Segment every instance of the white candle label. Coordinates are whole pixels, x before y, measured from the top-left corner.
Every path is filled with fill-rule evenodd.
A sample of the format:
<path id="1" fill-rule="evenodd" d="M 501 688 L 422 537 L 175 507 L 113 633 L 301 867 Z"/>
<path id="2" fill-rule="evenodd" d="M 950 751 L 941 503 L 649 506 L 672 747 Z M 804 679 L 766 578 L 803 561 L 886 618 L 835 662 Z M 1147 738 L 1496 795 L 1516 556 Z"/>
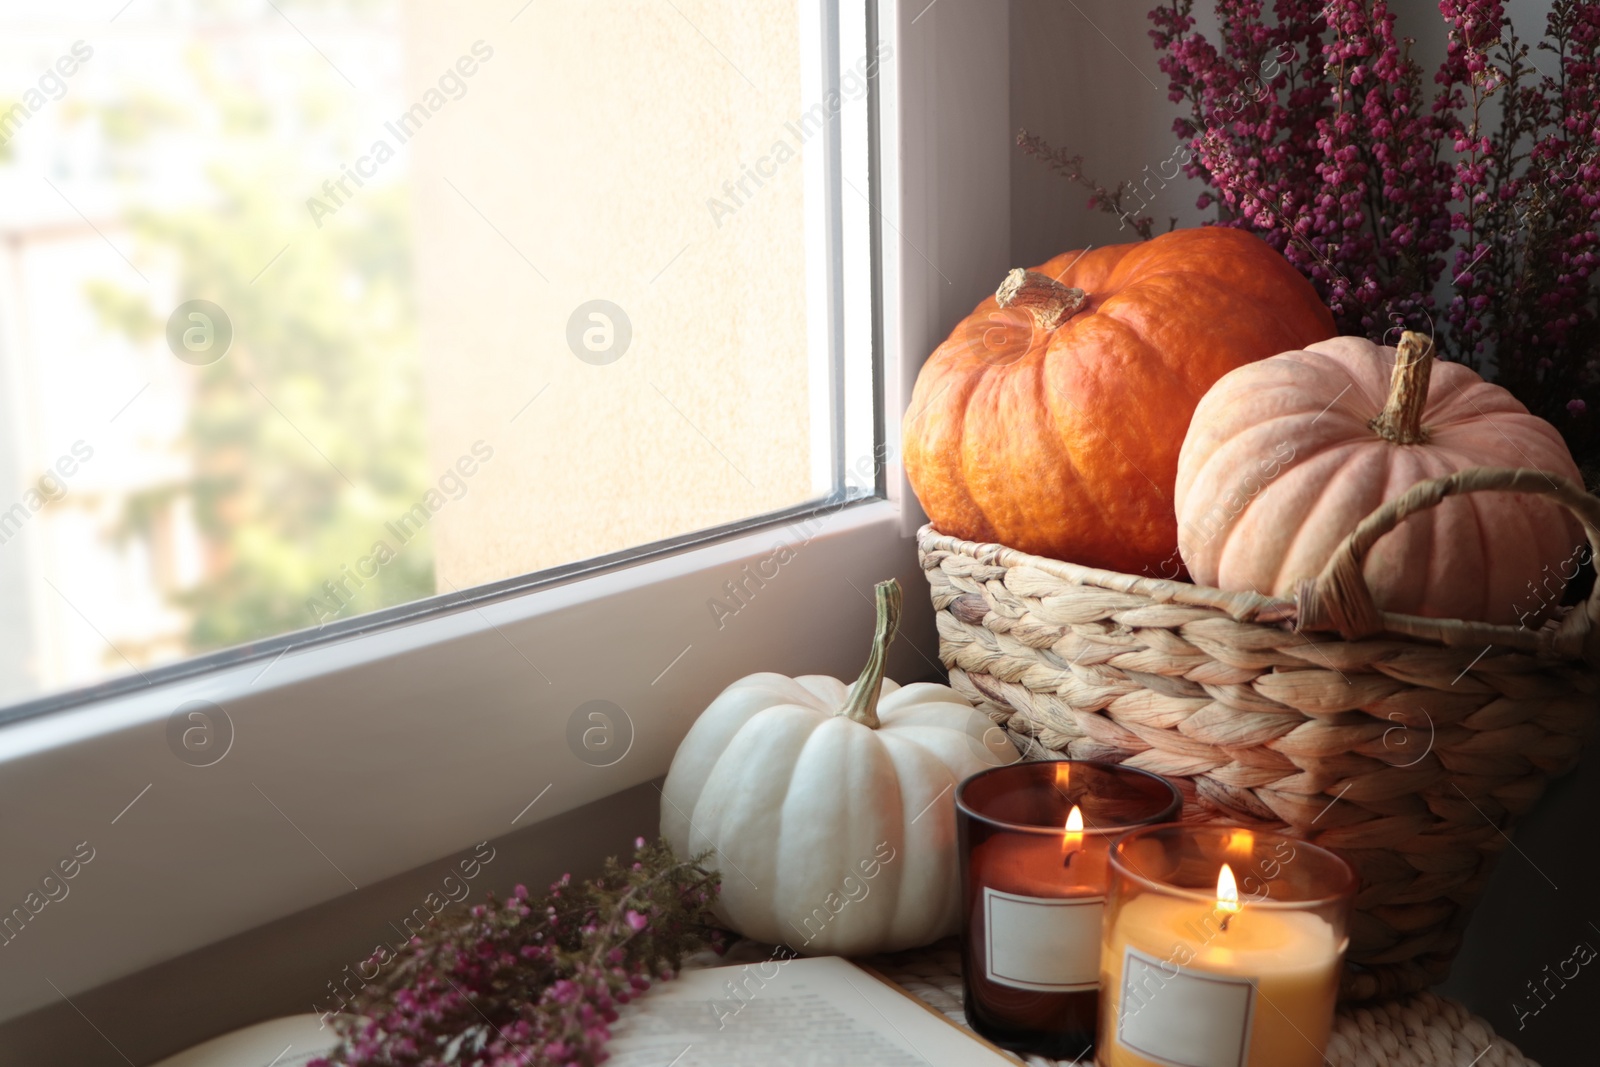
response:
<path id="1" fill-rule="evenodd" d="M 1250 978 L 1219 976 L 1184 968 L 1129 947 L 1125 951 L 1118 1008 L 1118 1042 L 1148 1059 L 1173 1067 L 1245 1067 L 1255 988 Z"/>
<path id="2" fill-rule="evenodd" d="M 985 887 L 983 898 L 987 953 L 987 977 L 993 983 L 1021 989 L 1066 992 L 1089 990 L 1098 987 L 1103 897 L 1039 898 L 1013 894 Z"/>

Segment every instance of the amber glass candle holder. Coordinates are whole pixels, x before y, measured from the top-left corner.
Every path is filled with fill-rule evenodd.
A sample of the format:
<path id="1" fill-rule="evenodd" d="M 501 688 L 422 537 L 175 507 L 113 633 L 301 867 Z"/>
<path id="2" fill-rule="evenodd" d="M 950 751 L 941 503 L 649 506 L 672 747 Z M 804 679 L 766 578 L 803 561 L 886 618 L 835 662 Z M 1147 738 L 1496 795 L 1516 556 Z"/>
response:
<path id="1" fill-rule="evenodd" d="M 1347 862 L 1325 849 L 1280 834 L 1214 826 L 1160 826 L 1133 831 L 1116 841 L 1109 855 L 1110 883 L 1105 911 L 1101 1011 L 1096 1060 L 1099 1067 L 1322 1067 L 1333 1020 L 1356 877 Z"/>
<path id="2" fill-rule="evenodd" d="M 966 1018 L 975 1030 L 1001 1047 L 1056 1058 L 1081 1057 L 1093 1043 L 1097 1014 L 1102 917 L 1110 842 L 1128 829 L 1177 819 L 1183 800 L 1171 782 L 1147 772 L 1091 761 L 1062 760 L 1018 763 L 981 772 L 965 780 L 955 793 L 964 896 L 963 971 Z"/>

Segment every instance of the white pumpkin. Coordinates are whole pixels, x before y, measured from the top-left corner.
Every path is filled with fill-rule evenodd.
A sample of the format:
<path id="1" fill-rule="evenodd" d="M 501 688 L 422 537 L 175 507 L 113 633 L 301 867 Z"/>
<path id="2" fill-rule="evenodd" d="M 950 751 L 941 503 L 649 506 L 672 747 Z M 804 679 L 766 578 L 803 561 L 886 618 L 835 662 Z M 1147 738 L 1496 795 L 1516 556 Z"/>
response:
<path id="1" fill-rule="evenodd" d="M 893 951 L 926 944 L 959 930 L 961 900 L 954 811 L 954 787 L 970 774 L 1018 759 L 1018 753 L 1005 733 L 948 686 L 920 683 L 901 687 L 881 676 L 900 612 L 900 586 L 892 580 L 877 586 L 878 623 L 868 664 L 853 687 L 829 676 L 751 675 L 732 684 L 701 714 L 676 753 L 663 790 L 662 834 L 680 857 L 712 851 L 705 863 L 721 872 L 720 915 L 746 937 L 816 955 Z"/>

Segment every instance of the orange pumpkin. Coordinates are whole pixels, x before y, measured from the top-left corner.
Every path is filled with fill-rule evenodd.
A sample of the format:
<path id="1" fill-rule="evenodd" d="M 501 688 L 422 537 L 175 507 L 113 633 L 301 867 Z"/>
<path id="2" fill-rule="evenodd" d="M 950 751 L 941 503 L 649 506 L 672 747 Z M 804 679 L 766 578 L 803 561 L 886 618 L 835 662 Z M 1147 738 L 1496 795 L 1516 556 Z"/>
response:
<path id="1" fill-rule="evenodd" d="M 1195 581 L 1223 588 L 1292 596 L 1297 579 L 1317 577 L 1337 547 L 1373 509 L 1422 481 L 1476 466 L 1531 468 L 1582 481 L 1560 433 L 1505 391 L 1460 364 L 1436 361 L 1428 338 L 1407 332 L 1398 350 L 1353 337 L 1338 337 L 1241 368 L 1222 378 L 1198 406 L 1180 457 L 1177 494 L 1181 555 Z M 1362 569 L 1377 606 L 1390 612 L 1496 623 L 1535 623 L 1576 570 L 1581 529 L 1567 511 L 1545 497 L 1488 493 L 1448 498 L 1432 510 L 1414 514 L 1376 543 Z"/>
<path id="2" fill-rule="evenodd" d="M 999 291 L 960 323 L 921 369 L 904 424 L 904 460 L 910 484 L 934 525 L 945 533 L 1108 569 L 1173 576 L 1177 539 L 1173 492 L 1179 451 L 1195 406 L 1217 378 L 1241 365 L 1332 336 L 1333 319 L 1303 276 L 1259 238 L 1233 228 L 1207 227 L 1171 232 L 1147 242 L 1065 253 L 1029 272 L 1013 270 Z"/>

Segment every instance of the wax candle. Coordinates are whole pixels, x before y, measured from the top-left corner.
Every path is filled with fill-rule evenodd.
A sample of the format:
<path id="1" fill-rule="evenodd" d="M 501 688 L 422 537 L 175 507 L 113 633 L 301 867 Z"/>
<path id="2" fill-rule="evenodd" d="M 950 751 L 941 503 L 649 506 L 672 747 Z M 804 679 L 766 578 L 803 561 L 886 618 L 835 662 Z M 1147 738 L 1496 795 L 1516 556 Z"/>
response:
<path id="1" fill-rule="evenodd" d="M 985 976 L 991 981 L 1017 989 L 1077 992 L 1098 988 L 1099 956 L 1106 869 L 1106 840 L 1099 833 L 1086 845 L 1080 805 L 1071 808 L 1057 848 L 1020 835 L 996 835 L 973 849 L 970 864 L 983 872 L 981 920 L 986 932 Z M 1047 1022 L 1052 1002 L 1042 997 L 1034 1000 L 1044 1011 L 1034 1013 L 1041 1024 Z"/>
<path id="2" fill-rule="evenodd" d="M 956 791 L 965 903 L 963 949 L 967 1017 L 972 1026 L 998 1045 L 1057 1057 L 1080 1056 L 1092 1045 L 1098 1010 L 1102 918 L 1109 842 L 1127 828 L 1175 818 L 1182 801 L 1171 783 L 1145 772 L 1084 761 L 1049 761 L 1000 767 L 971 777 Z"/>
<path id="3" fill-rule="evenodd" d="M 1102 956 L 1102 1015 L 1096 1062 L 1102 1067 L 1320 1067 L 1333 1020 L 1354 876 L 1343 860 L 1315 846 L 1276 835 L 1193 827 L 1160 827 L 1121 838 L 1109 858 L 1111 877 Z M 1214 889 L 1200 890 L 1193 885 L 1206 870 L 1214 871 Z"/>

